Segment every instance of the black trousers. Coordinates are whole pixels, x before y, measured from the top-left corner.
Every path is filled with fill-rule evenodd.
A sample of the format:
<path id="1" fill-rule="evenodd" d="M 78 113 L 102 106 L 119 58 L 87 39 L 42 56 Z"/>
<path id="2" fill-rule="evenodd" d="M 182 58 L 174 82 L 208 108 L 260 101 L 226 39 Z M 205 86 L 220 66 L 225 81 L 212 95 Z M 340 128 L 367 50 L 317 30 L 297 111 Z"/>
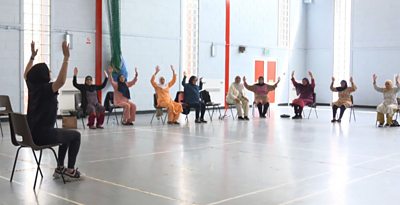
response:
<path id="1" fill-rule="evenodd" d="M 189 109 L 191 108 L 195 108 L 196 115 L 196 119 L 199 119 L 200 116 L 200 119 L 204 119 L 204 116 L 206 108 L 205 104 L 202 102 L 198 102 L 200 103 L 189 103 L 188 106 L 189 104 Z"/>
<path id="2" fill-rule="evenodd" d="M 333 105 L 332 108 L 333 113 L 332 113 L 333 115 L 333 119 L 337 118 L 336 117 L 337 109 L 340 108 L 340 110 L 339 119 L 340 119 L 342 118 L 344 113 L 346 109 L 347 108 L 343 105 L 339 107 L 335 105 Z"/>

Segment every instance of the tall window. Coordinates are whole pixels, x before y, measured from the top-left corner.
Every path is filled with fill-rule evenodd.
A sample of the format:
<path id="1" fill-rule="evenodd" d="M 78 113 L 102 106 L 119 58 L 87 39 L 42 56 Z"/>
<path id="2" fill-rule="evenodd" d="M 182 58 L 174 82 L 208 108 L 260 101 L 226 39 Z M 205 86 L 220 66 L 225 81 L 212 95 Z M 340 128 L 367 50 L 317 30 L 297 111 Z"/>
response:
<path id="1" fill-rule="evenodd" d="M 34 62 L 43 62 L 47 63 L 50 68 L 50 0 L 24 0 L 24 24 L 23 28 L 24 36 L 24 66 L 27 64 L 31 55 L 31 51 L 30 46 L 32 41 L 35 41 L 35 47 L 39 50 Z M 24 83 L 24 107 L 27 108 L 27 102 L 28 94 L 27 89 Z"/>
<path id="2" fill-rule="evenodd" d="M 198 71 L 198 63 L 199 41 L 199 0 L 186 0 L 182 2 L 182 60 L 183 68 L 187 73 L 189 75 L 197 75 Z"/>
<path id="3" fill-rule="evenodd" d="M 32 40 L 35 41 L 36 48 L 39 49 L 38 54 L 36 57 L 35 62 L 46 62 L 49 66 L 50 60 L 50 0 L 24 0 L 24 59 L 26 64 L 31 54 L 30 45 Z"/>
<path id="4" fill-rule="evenodd" d="M 351 25 L 351 0 L 335 0 L 334 35 L 334 57 L 333 74 L 336 79 L 340 80 L 345 79 L 343 80 L 348 80 L 350 76 L 350 61 L 351 53 L 350 55 Z"/>
<path id="5" fill-rule="evenodd" d="M 289 4 L 289 0 L 279 0 L 279 7 L 278 11 L 279 15 L 278 20 L 278 46 L 282 48 L 289 48 L 290 44 L 290 23 Z"/>

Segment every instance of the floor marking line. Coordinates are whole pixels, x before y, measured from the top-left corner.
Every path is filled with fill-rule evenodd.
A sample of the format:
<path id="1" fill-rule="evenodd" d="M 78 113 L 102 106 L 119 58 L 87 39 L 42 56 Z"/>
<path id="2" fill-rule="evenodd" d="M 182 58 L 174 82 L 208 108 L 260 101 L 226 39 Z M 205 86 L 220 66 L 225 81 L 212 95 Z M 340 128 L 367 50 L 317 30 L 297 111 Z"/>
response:
<path id="1" fill-rule="evenodd" d="M 184 149 L 174 150 L 157 152 L 140 154 L 135 155 L 131 155 L 119 157 L 105 159 L 101 159 L 97 160 L 87 161 L 87 163 L 93 163 L 109 161 L 116 160 L 126 159 L 139 157 L 150 156 L 159 154 L 163 154 L 170 153 L 186 151 L 190 151 L 207 148 L 211 148 L 220 146 L 225 145 L 236 144 L 241 142 L 239 141 L 235 141 L 233 142 L 225 143 L 216 145 L 212 145 L 195 147 Z"/>
<path id="2" fill-rule="evenodd" d="M 39 191 L 44 193 L 55 198 L 57 198 L 73 204 L 78 205 L 83 205 L 85 204 L 66 198 L 53 193 L 47 191 L 43 189 L 40 189 Z M 25 186 L 24 185 L 22 182 L 16 181 L 14 178 L 12 184 L 17 184 L 21 186 Z M 8 178 L 0 175 L 0 179 L 2 179 L 9 182 L 11 180 Z M 33 189 L 33 194 L 37 196 L 38 192 L 37 194 Z"/>
<path id="3" fill-rule="evenodd" d="M 289 185 L 299 183 L 322 176 L 327 175 L 331 173 L 331 171 L 327 171 L 329 172 L 324 172 L 319 174 L 307 177 L 291 182 L 284 183 L 270 187 L 242 194 L 232 197 L 228 198 L 218 201 L 207 204 L 209 205 L 215 205 L 223 203 L 237 199 L 245 197 L 264 192 L 269 191 L 283 187 Z M 380 160 L 391 157 L 394 155 L 396 155 L 399 153 L 391 153 L 393 154 L 386 155 L 382 157 L 373 159 L 358 163 L 354 165 L 349 166 L 349 168 L 361 166 L 361 165 L 375 161 Z"/>

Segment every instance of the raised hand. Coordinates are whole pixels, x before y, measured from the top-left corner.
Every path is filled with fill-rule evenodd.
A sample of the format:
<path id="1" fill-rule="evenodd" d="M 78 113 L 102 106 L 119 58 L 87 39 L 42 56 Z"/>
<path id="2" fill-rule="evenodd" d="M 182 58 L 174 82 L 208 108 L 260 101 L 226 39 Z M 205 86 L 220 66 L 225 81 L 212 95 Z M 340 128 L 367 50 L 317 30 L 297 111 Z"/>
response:
<path id="1" fill-rule="evenodd" d="M 135 67 L 135 77 L 139 76 L 138 75 L 137 67 Z"/>
<path id="2" fill-rule="evenodd" d="M 200 77 L 199 80 L 201 83 L 203 79 L 203 77 Z"/>
<path id="3" fill-rule="evenodd" d="M 38 52 L 38 49 L 35 49 L 35 43 L 33 40 L 31 43 L 31 58 L 35 58 Z"/>
<path id="4" fill-rule="evenodd" d="M 332 82 L 336 81 L 335 80 L 335 77 L 332 76 Z"/>
<path id="5" fill-rule="evenodd" d="M 155 69 L 155 72 L 158 73 L 160 71 L 160 67 L 157 65 Z"/>
<path id="6" fill-rule="evenodd" d="M 76 67 L 75 66 L 73 73 L 74 71 L 74 76 L 77 76 L 78 72 L 78 68 Z"/>
<path id="7" fill-rule="evenodd" d="M 279 83 L 281 79 L 280 76 L 277 78 L 277 83 Z"/>
<path id="8" fill-rule="evenodd" d="M 104 70 L 104 74 L 107 79 L 109 77 L 108 73 Z"/>
<path id="9" fill-rule="evenodd" d="M 350 82 L 353 83 L 353 77 L 350 77 Z"/>
<path id="10" fill-rule="evenodd" d="M 375 74 L 373 74 L 373 83 L 375 84 L 377 79 L 377 75 Z"/>
<path id="11" fill-rule="evenodd" d="M 64 54 L 64 60 L 68 60 L 70 56 L 69 45 L 66 41 L 63 41 L 62 46 L 63 56 Z"/>
<path id="12" fill-rule="evenodd" d="M 292 71 L 291 76 L 291 78 L 294 78 L 295 72 L 296 71 Z"/>
<path id="13" fill-rule="evenodd" d="M 312 78 L 313 78 L 313 75 L 311 71 L 308 71 L 309 76 Z"/>
<path id="14" fill-rule="evenodd" d="M 173 65 L 170 65 L 170 67 L 173 73 L 175 73 L 175 69 L 174 69 Z"/>
<path id="15" fill-rule="evenodd" d="M 246 82 L 246 78 L 247 77 L 243 76 L 243 81 Z"/>
<path id="16" fill-rule="evenodd" d="M 110 75 L 113 71 L 113 68 L 114 67 L 110 66 L 108 68 L 108 72 Z"/>
<path id="17" fill-rule="evenodd" d="M 184 77 L 187 77 L 187 74 L 185 70 L 183 73 Z"/>

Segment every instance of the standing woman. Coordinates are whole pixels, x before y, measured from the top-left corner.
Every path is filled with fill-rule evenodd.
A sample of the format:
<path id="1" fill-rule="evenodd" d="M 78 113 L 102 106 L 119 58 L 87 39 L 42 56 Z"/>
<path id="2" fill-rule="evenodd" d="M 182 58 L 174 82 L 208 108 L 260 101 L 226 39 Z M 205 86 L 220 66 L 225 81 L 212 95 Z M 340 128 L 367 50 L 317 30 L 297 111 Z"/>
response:
<path id="1" fill-rule="evenodd" d="M 171 68 L 173 75 L 172 80 L 167 84 L 165 84 L 165 78 L 160 76 L 158 85 L 155 81 L 156 76 L 160 70 L 159 66 L 156 66 L 156 69 L 154 74 L 153 74 L 150 82 L 155 90 L 157 97 L 157 106 L 167 108 L 168 116 L 168 124 L 179 124 L 178 120 L 181 112 L 183 111 L 182 106 L 180 103 L 174 102 L 171 98 L 169 91 L 171 87 L 175 84 L 176 80 L 176 74 L 174 69 L 172 65 L 171 64 Z"/>
<path id="2" fill-rule="evenodd" d="M 91 129 L 97 129 L 95 128 L 103 129 L 103 125 L 105 114 L 105 108 L 100 103 L 97 96 L 97 91 L 104 89 L 107 84 L 108 80 L 108 76 L 105 71 L 106 77 L 101 85 L 94 85 L 93 82 L 92 76 L 89 75 L 85 77 L 85 84 L 78 84 L 77 81 L 78 68 L 76 66 L 74 69 L 73 82 L 73 86 L 78 89 L 81 93 L 81 107 L 84 113 L 89 115 L 88 122 L 87 126 Z M 97 118 L 96 126 L 94 125 Z"/>
<path id="3" fill-rule="evenodd" d="M 69 49 L 65 40 L 62 44 L 62 48 L 64 59 L 57 78 L 54 82 L 51 82 L 49 67 L 44 63 L 39 63 L 33 66 L 33 62 L 38 50 L 35 50 L 35 43 L 31 42 L 31 57 L 25 69 L 24 76 L 28 89 L 28 103 L 27 118 L 30 130 L 35 144 L 40 145 L 47 145 L 61 143 L 58 152 L 58 165 L 53 175 L 56 179 L 63 173 L 67 181 L 80 179 L 80 172 L 74 168 L 77 156 L 80 148 L 81 138 L 81 134 L 74 130 L 62 129 L 54 128 L 57 116 L 58 104 L 58 90 L 65 85 L 68 67 L 68 62 L 70 55 Z M 64 168 L 64 161 L 68 150 L 68 167 Z"/>
<path id="4" fill-rule="evenodd" d="M 313 97 L 315 85 L 315 81 L 313 75 L 310 71 L 308 73 L 311 79 L 311 84 L 308 78 L 303 78 L 301 83 L 296 82 L 294 75 L 295 71 L 293 71 L 291 75 L 291 80 L 296 90 L 296 94 L 300 97 L 297 98 L 292 101 L 292 105 L 294 108 L 295 116 L 292 117 L 292 119 L 301 119 L 304 106 L 309 105 L 313 103 Z"/>
<path id="5" fill-rule="evenodd" d="M 136 112 L 136 105 L 132 102 L 130 100 L 131 98 L 129 88 L 136 84 L 138 76 L 137 68 L 135 68 L 135 76 L 133 80 L 127 82 L 125 76 L 121 74 L 118 77 L 118 82 L 115 82 L 112 76 L 113 67 L 109 67 L 108 70 L 110 78 L 109 78 L 112 85 L 114 89 L 114 105 L 118 106 L 123 108 L 123 117 L 122 124 L 125 125 L 132 125 L 135 120 Z"/>
<path id="6" fill-rule="evenodd" d="M 332 82 L 330 86 L 331 91 L 334 92 L 338 92 L 338 100 L 335 102 L 333 102 L 332 109 L 333 113 L 333 117 L 331 121 L 332 123 L 334 122 L 338 122 L 340 123 L 346 108 L 350 107 L 352 105 L 351 94 L 351 93 L 356 91 L 357 88 L 353 81 L 353 80 L 352 76 L 350 79 L 351 87 L 348 87 L 347 82 L 343 79 L 340 83 L 341 87 L 333 87 L 335 79 L 336 78 L 332 77 Z M 336 120 L 337 108 L 340 108 L 340 114 L 338 119 Z"/>
<path id="7" fill-rule="evenodd" d="M 261 76 L 258 79 L 258 83 L 255 84 L 250 86 L 247 84 L 246 79 L 247 78 L 243 77 L 244 87 L 249 90 L 253 92 L 255 96 L 255 100 L 254 101 L 258 108 L 260 118 L 266 118 L 266 114 L 268 110 L 269 106 L 269 102 L 268 95 L 269 92 L 275 90 L 280 81 L 280 77 L 278 77 L 278 81 L 275 84 L 271 85 L 264 83 L 264 78 L 265 77 Z"/>
<path id="8" fill-rule="evenodd" d="M 385 87 L 383 88 L 377 86 L 376 83 L 377 76 L 375 73 L 373 76 L 373 85 L 375 90 L 379 92 L 383 93 L 384 101 L 380 104 L 377 107 L 377 120 L 379 123 L 379 127 L 383 127 L 385 121 L 384 116 L 386 113 L 386 126 L 390 126 L 394 123 L 392 119 L 395 112 L 398 108 L 396 97 L 398 92 L 400 91 L 400 77 L 396 75 L 396 87 L 393 87 L 393 82 L 390 80 L 386 80 L 385 83 Z"/>

